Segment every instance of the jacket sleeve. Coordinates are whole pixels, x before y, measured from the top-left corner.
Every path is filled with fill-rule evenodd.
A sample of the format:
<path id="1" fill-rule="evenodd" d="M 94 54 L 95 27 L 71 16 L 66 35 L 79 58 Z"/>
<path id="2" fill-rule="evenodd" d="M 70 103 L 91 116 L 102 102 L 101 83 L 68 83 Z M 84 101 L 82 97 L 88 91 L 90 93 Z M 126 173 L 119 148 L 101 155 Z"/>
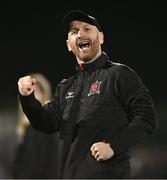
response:
<path id="1" fill-rule="evenodd" d="M 61 87 L 57 87 L 53 101 L 52 101 L 42 107 L 41 103 L 35 98 L 34 93 L 33 93 L 28 96 L 22 96 L 19 92 L 19 97 L 22 107 L 22 109 L 25 114 L 30 122 L 31 126 L 35 129 L 42 132 L 46 133 L 50 133 L 58 131 L 59 129 L 61 118 L 60 105 L 59 92 L 59 88 Z"/>
<path id="2" fill-rule="evenodd" d="M 158 127 L 159 123 L 158 122 L 158 117 L 153 100 L 148 90 L 137 73 L 128 67 L 126 66 L 118 66 L 118 68 L 116 72 L 115 81 L 114 83 L 116 95 L 123 107 L 127 114 L 127 116 L 129 120 L 129 124 L 127 125 L 119 131 L 112 137 L 109 140 L 113 149 L 116 155 L 122 153 L 127 150 L 133 145 L 140 141 L 145 139 L 148 135 L 150 135 L 156 131 Z"/>

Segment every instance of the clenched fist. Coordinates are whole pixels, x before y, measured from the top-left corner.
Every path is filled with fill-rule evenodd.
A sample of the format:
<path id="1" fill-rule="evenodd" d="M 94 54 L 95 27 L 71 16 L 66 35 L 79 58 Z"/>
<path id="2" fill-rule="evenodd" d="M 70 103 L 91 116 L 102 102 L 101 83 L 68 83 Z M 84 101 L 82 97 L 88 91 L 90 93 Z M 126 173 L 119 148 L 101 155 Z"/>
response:
<path id="1" fill-rule="evenodd" d="M 34 90 L 36 81 L 36 79 L 31 77 L 32 76 L 27 76 L 20 78 L 18 82 L 18 88 L 21 95 L 26 96 L 30 95 Z"/>

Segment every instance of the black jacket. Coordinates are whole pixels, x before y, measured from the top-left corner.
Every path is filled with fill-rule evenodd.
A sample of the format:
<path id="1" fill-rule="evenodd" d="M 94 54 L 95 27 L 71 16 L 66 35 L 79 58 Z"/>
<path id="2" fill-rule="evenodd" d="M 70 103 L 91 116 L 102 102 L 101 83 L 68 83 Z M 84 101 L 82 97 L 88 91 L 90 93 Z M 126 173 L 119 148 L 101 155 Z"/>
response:
<path id="1" fill-rule="evenodd" d="M 78 69 L 75 75 L 61 82 L 57 87 L 55 94 L 54 101 L 43 107 L 42 107 L 39 102 L 35 99 L 33 94 L 27 97 L 19 96 L 25 113 L 29 119 L 32 126 L 38 130 L 47 133 L 51 133 L 56 131 L 60 131 L 60 142 L 62 150 L 61 154 L 60 177 L 61 178 L 126 178 L 127 172 L 129 172 L 129 167 L 126 154 L 127 150 L 132 146 L 154 132 L 158 126 L 157 116 L 152 98 L 149 94 L 149 92 L 136 72 L 135 72 L 130 68 L 128 66 L 110 61 L 107 55 L 104 52 L 97 60 L 89 64 L 85 64 L 83 69 Z M 98 162 L 92 157 L 89 150 L 92 144 L 104 140 L 109 141 L 115 153 L 114 157 L 106 161 Z"/>

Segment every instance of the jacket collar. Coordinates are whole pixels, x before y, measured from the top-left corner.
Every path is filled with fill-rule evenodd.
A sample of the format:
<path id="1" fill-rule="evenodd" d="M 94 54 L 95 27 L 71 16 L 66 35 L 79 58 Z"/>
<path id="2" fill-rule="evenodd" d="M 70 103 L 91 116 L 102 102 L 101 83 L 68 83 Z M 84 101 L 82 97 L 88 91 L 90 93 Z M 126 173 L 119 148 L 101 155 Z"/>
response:
<path id="1" fill-rule="evenodd" d="M 109 58 L 105 52 L 102 52 L 102 53 L 96 60 L 92 62 L 87 64 L 82 64 L 84 65 L 80 66 L 77 64 L 76 66 L 76 70 L 79 71 L 88 71 L 90 72 L 95 71 L 95 70 L 100 68 L 104 66 L 109 59 Z"/>

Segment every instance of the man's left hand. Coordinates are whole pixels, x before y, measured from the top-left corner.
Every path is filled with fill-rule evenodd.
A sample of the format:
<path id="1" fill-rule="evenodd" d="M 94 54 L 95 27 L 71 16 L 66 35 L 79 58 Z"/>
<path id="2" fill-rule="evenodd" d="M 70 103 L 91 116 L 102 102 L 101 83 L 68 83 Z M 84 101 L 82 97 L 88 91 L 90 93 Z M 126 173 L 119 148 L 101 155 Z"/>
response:
<path id="1" fill-rule="evenodd" d="M 98 143 L 94 143 L 91 147 L 90 150 L 92 155 L 97 161 L 101 161 L 109 159 L 114 156 L 114 152 L 111 147 L 109 143 L 101 142 L 96 142 Z"/>

